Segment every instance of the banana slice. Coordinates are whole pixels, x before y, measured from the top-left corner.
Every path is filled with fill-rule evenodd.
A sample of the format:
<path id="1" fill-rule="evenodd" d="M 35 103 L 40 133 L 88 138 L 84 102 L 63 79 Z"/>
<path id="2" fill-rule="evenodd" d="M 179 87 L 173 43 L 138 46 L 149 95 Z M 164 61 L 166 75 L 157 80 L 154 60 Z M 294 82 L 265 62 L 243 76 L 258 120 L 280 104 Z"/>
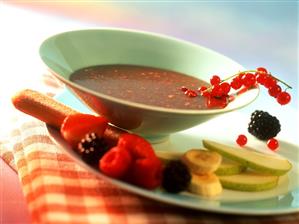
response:
<path id="1" fill-rule="evenodd" d="M 189 190 L 192 193 L 207 197 L 212 197 L 218 195 L 222 192 L 222 186 L 218 178 L 215 174 L 212 173 L 204 175 L 197 175 L 193 173 L 193 174 L 190 175 L 192 176 L 188 191 Z"/>
<path id="2" fill-rule="evenodd" d="M 182 162 L 186 164 L 193 173 L 200 175 L 204 175 L 207 174 L 212 173 L 217 170 L 221 163 L 222 158 L 221 155 L 215 152 L 204 150 L 196 149 L 192 149 L 188 151 L 181 157 Z"/>

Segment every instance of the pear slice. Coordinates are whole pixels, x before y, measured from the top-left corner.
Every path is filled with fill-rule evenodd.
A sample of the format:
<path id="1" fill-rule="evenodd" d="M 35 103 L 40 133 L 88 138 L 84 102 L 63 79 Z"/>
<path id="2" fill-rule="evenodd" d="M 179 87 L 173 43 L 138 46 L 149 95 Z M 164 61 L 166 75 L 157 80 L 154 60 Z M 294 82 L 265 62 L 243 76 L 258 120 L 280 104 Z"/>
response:
<path id="1" fill-rule="evenodd" d="M 225 176 L 219 176 L 219 179 L 221 183 L 223 188 L 234 190 L 244 191 L 248 191 L 252 192 L 268 190 L 273 188 L 277 186 L 279 178 L 278 176 L 263 174 L 250 171 L 246 171 L 246 172 L 240 174 Z"/>
<path id="2" fill-rule="evenodd" d="M 231 175 L 238 174 L 246 170 L 246 166 L 243 165 L 239 163 L 232 160 L 226 159 L 228 158 L 223 157 L 220 165 L 216 171 L 215 172 L 216 175 L 220 176 L 227 175 Z"/>
<path id="3" fill-rule="evenodd" d="M 281 157 L 275 156 L 270 155 L 258 152 L 252 149 L 245 148 L 245 147 L 241 149 L 230 146 L 212 141 L 208 140 L 203 140 L 203 146 L 210 150 L 217 152 L 223 156 L 240 163 L 247 167 L 262 173 L 274 175 L 279 175 L 277 176 L 283 175 L 289 171 L 292 167 L 292 164 L 287 160 Z"/>

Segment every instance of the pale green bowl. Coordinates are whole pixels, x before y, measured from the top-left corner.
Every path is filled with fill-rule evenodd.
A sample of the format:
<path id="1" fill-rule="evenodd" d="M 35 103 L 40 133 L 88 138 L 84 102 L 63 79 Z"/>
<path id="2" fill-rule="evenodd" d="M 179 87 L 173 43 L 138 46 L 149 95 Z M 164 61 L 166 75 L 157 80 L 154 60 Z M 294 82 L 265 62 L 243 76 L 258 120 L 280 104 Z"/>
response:
<path id="1" fill-rule="evenodd" d="M 161 35 L 145 32 L 117 29 L 94 29 L 92 30 L 81 30 L 62 33 L 51 37 L 44 41 L 40 48 L 40 55 L 43 61 L 56 76 L 60 80 L 83 102 L 90 108 L 97 113 L 107 117 L 112 124 L 139 134 L 153 141 L 160 141 L 166 138 L 169 134 L 189 128 L 199 124 L 220 114 L 235 110 L 245 106 L 255 100 L 259 93 L 259 89 L 254 89 L 247 92 L 228 105 L 225 109 L 201 110 L 189 110 L 169 109 L 141 104 L 119 99 L 96 92 L 76 84 L 70 81 L 70 75 L 75 71 L 81 68 L 94 65 L 117 64 L 126 64 L 150 66 L 176 71 L 197 77 L 204 80 L 208 81 L 213 74 L 218 74 L 222 77 L 230 75 L 244 69 L 241 65 L 222 55 L 206 48 L 184 41 Z"/>

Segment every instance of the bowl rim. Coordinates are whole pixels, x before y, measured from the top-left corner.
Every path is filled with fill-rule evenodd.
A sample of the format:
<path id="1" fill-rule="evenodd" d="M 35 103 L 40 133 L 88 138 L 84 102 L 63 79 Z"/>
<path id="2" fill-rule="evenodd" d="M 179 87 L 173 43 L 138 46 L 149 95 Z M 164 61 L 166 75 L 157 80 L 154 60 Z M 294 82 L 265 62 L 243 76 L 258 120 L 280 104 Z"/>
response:
<path id="1" fill-rule="evenodd" d="M 243 103 L 234 107 L 227 107 L 220 109 L 205 109 L 201 110 L 191 109 L 185 109 L 169 108 L 139 103 L 111 96 L 89 89 L 70 80 L 60 75 L 55 71 L 45 61 L 42 56 L 42 49 L 47 43 L 60 36 L 67 35 L 72 33 L 89 32 L 112 32 L 110 31 L 121 32 L 132 33 L 140 35 L 145 35 L 166 40 L 168 40 L 182 44 L 188 45 L 194 48 L 201 49 L 220 56 L 229 60 L 238 65 L 244 70 L 246 69 L 237 62 L 230 58 L 216 51 L 206 47 L 184 40 L 174 37 L 163 34 L 140 30 L 133 29 L 119 28 L 103 28 L 99 28 L 77 29 L 59 33 L 51 36 L 44 40 L 41 44 L 39 48 L 39 53 L 41 60 L 45 63 L 52 74 L 58 79 L 70 86 L 74 88 L 87 93 L 103 99 L 107 100 L 126 106 L 145 110 L 149 111 L 153 111 L 163 113 L 179 114 L 198 115 L 202 114 L 206 115 L 219 114 L 228 112 L 243 108 L 251 103 L 256 100 L 260 92 L 259 86 L 248 91 L 256 91 L 255 97 L 250 100 Z"/>

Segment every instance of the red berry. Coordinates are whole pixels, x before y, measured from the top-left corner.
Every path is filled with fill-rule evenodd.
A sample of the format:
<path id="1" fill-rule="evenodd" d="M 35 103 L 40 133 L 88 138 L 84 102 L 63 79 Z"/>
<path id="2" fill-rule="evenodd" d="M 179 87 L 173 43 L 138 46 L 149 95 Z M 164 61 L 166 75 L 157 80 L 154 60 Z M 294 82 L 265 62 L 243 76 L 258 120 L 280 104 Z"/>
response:
<path id="1" fill-rule="evenodd" d="M 223 94 L 223 90 L 221 86 L 222 85 L 214 85 L 211 91 L 211 96 L 214 97 L 222 97 L 220 96 L 225 95 Z"/>
<path id="2" fill-rule="evenodd" d="M 189 89 L 187 87 L 183 86 L 181 87 L 181 91 L 185 92 Z"/>
<path id="3" fill-rule="evenodd" d="M 198 88 L 198 91 L 201 93 L 207 89 L 207 87 L 206 86 L 202 86 Z"/>
<path id="4" fill-rule="evenodd" d="M 76 147 L 80 141 L 84 138 L 86 134 L 93 132 L 99 137 L 102 137 L 108 125 L 108 122 L 106 118 L 89 114 L 84 114 L 79 113 L 75 114 L 72 114 L 66 117 L 62 123 L 60 131 L 64 139 L 70 144 L 74 147 Z"/>
<path id="5" fill-rule="evenodd" d="M 209 96 L 207 99 L 207 107 L 210 108 L 225 108 L 227 106 L 228 102 L 228 98 L 227 96 L 217 97 Z"/>
<path id="6" fill-rule="evenodd" d="M 104 155 L 100 160 L 99 163 L 99 169 L 105 174 L 111 177 L 116 178 L 121 178 L 125 176 L 130 167 L 132 162 L 132 158 L 131 155 L 128 150 L 122 147 L 117 146 L 112 148 L 106 153 Z"/>
<path id="7" fill-rule="evenodd" d="M 242 81 L 244 86 L 249 88 L 249 87 L 253 86 L 256 82 L 256 80 L 255 76 L 251 73 L 247 73 L 243 76 Z"/>
<path id="8" fill-rule="evenodd" d="M 187 95 L 189 97 L 195 97 L 199 95 L 193 90 L 187 90 L 186 92 L 185 90 L 185 95 Z"/>
<path id="9" fill-rule="evenodd" d="M 279 142 L 274 138 L 272 138 L 268 140 L 267 143 L 268 148 L 274 151 L 275 150 L 279 147 Z"/>
<path id="10" fill-rule="evenodd" d="M 262 67 L 258 67 L 256 70 L 260 73 L 268 74 L 266 73 L 268 73 L 267 69 L 266 69 Z"/>
<path id="11" fill-rule="evenodd" d="M 128 181 L 138 186 L 148 189 L 153 189 L 159 186 L 160 186 L 162 179 L 162 175 L 163 167 L 161 161 L 156 157 L 152 157 L 150 158 L 144 158 L 138 159 L 133 162 L 130 170 L 128 173 Z"/>
<path id="12" fill-rule="evenodd" d="M 228 95 L 228 94 L 230 91 L 231 87 L 229 83 L 225 82 L 224 82 L 220 84 L 221 90 L 222 88 L 223 95 Z"/>
<path id="13" fill-rule="evenodd" d="M 236 142 L 239 146 L 243 147 L 242 146 L 246 145 L 247 141 L 247 137 L 245 135 L 241 134 L 241 136 L 240 134 L 236 140 Z"/>
<path id="14" fill-rule="evenodd" d="M 135 134 L 125 133 L 120 136 L 117 146 L 119 146 L 127 149 L 131 154 L 134 160 L 135 159 L 151 157 L 154 157 L 155 155 L 154 151 L 151 145 L 148 141 L 141 137 Z"/>
<path id="15" fill-rule="evenodd" d="M 269 89 L 270 88 L 278 84 L 277 83 L 277 82 L 275 78 L 270 75 L 268 75 L 265 81 L 265 87 Z"/>
<path id="16" fill-rule="evenodd" d="M 288 104 L 290 102 L 291 98 L 290 94 L 284 91 L 284 92 L 279 93 L 277 96 L 277 98 L 276 98 L 278 103 L 282 105 Z"/>
<path id="17" fill-rule="evenodd" d="M 279 93 L 281 93 L 282 90 L 280 86 L 279 85 L 275 85 L 275 86 L 270 87 L 268 91 L 269 95 L 276 98 L 277 97 Z"/>
<path id="18" fill-rule="evenodd" d="M 242 84 L 241 80 L 239 76 L 238 76 L 234 78 L 231 83 L 231 87 L 236 90 L 240 89 L 242 85 Z"/>
<path id="19" fill-rule="evenodd" d="M 221 81 L 220 77 L 216 75 L 212 76 L 212 78 L 210 80 L 211 85 L 216 85 L 220 83 Z"/>
<path id="20" fill-rule="evenodd" d="M 262 73 L 258 72 L 256 74 L 256 79 L 259 84 L 264 85 L 265 85 L 268 75 L 266 73 Z"/>

